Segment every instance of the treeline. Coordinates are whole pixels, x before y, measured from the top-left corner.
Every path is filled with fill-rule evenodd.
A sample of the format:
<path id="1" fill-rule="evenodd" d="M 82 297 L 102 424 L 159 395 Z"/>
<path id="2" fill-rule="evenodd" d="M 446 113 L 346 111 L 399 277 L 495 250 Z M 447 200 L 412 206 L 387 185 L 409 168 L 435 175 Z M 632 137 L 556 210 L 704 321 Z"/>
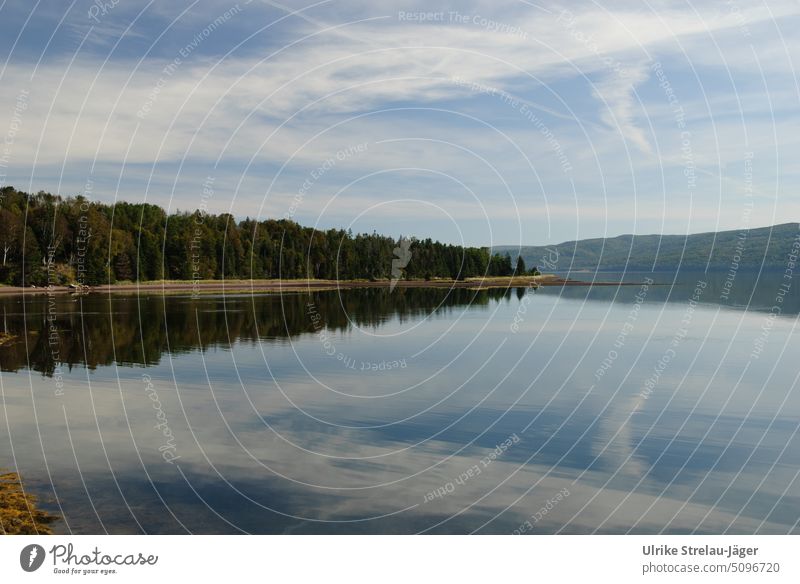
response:
<path id="1" fill-rule="evenodd" d="M 28 194 L 6 186 L 0 190 L 0 283 L 20 285 L 38 285 L 75 283 L 93 285 L 123 281 L 182 280 L 235 278 L 250 279 L 274 278 L 361 279 L 379 280 L 391 278 L 395 259 L 395 274 L 402 263 L 402 277 L 410 279 L 448 278 L 457 279 L 479 276 L 508 276 L 525 270 L 523 262 L 513 266 L 509 255 L 491 254 L 488 249 L 445 244 L 429 239 L 411 239 L 405 259 L 395 251 L 400 241 L 376 233 L 358 234 L 338 229 L 316 230 L 285 219 L 257 221 L 249 218 L 239 221 L 229 214 L 214 215 L 198 211 L 168 214 L 157 205 L 124 203 L 107 204 L 89 200 L 81 196 L 65 198 L 43 192 Z"/>

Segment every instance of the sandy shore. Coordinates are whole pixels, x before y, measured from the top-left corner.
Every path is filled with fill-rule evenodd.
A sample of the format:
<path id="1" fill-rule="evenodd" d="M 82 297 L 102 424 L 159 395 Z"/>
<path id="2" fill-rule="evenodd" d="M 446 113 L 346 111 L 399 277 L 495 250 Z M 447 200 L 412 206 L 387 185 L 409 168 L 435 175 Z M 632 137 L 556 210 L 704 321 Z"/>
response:
<path id="1" fill-rule="evenodd" d="M 330 280 L 304 280 L 249 280 L 189 281 L 167 281 L 102 285 L 84 288 L 85 293 L 145 292 L 176 293 L 210 293 L 214 292 L 235 293 L 250 293 L 365 288 L 386 288 L 391 286 L 391 282 L 387 280 L 376 281 Z M 399 280 L 394 285 L 399 288 L 456 288 L 479 289 L 537 286 L 616 286 L 625 284 L 618 282 L 592 282 L 566 279 L 551 275 L 538 276 L 482 278 L 471 278 L 464 280 L 435 279 L 430 281 L 420 280 Z M 31 287 L 0 286 L 0 294 L 10 295 L 17 294 L 53 294 L 78 293 L 76 289 L 67 286 Z"/>

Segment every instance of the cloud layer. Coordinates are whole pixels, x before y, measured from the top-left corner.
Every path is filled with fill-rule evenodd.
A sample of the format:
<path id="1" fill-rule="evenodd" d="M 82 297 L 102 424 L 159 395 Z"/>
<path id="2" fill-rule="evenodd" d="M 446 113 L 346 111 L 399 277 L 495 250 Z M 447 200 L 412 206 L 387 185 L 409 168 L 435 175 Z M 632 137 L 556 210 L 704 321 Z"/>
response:
<path id="1" fill-rule="evenodd" d="M 797 115 L 798 84 L 793 65 L 799 43 L 791 32 L 800 11 L 793 2 L 729 3 L 715 7 L 674 2 L 629 5 L 504 3 L 324 2 L 298 7 L 257 1 L 159 6 L 123 2 L 100 10 L 97 4 L 78 2 L 71 9 L 5 8 L 2 29 L 8 60 L 0 69 L 5 153 L 0 178 L 20 188 L 77 194 L 92 184 L 92 197 L 154 202 L 180 209 L 195 208 L 204 178 L 213 174 L 217 191 L 210 207 L 251 216 L 284 215 L 307 177 L 328 160 L 358 145 L 367 145 L 357 156 L 346 156 L 307 191 L 295 219 L 325 227 L 351 224 L 362 211 L 398 199 L 425 200 L 445 212 L 432 214 L 430 205 L 410 204 L 361 216 L 358 227 L 450 238 L 460 234 L 468 244 L 539 243 L 626 232 L 687 232 L 740 227 L 746 159 L 753 157 L 754 226 L 786 220 L 800 209 L 794 194 L 799 170 L 791 156 L 798 138 L 789 130 Z"/>

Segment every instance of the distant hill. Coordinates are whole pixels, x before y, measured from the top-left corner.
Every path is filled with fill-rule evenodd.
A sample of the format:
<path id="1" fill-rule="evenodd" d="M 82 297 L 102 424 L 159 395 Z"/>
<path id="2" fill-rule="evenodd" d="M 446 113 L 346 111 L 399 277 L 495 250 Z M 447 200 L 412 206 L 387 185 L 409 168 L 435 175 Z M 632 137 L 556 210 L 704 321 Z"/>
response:
<path id="1" fill-rule="evenodd" d="M 494 246 L 493 251 L 502 254 L 509 253 L 514 262 L 519 251 L 528 267 L 538 266 L 542 272 L 553 271 L 598 270 L 617 271 L 621 270 L 672 271 L 677 269 L 728 270 L 738 261 L 739 269 L 757 269 L 762 266 L 769 270 L 786 269 L 788 255 L 800 245 L 800 223 L 787 223 L 770 227 L 684 235 L 623 235 L 611 238 L 600 238 L 571 241 L 549 246 Z"/>

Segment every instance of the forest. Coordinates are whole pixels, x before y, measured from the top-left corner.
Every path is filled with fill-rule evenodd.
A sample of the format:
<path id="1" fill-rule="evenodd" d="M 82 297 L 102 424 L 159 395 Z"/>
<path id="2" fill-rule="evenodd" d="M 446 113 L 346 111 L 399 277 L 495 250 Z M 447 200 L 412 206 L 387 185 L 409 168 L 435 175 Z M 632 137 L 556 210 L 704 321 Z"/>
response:
<path id="1" fill-rule="evenodd" d="M 137 281 L 231 279 L 299 279 L 380 280 L 392 278 L 392 265 L 400 239 L 378 234 L 357 234 L 339 229 L 316 230 L 286 219 L 238 220 L 231 214 L 212 214 L 201 211 L 168 213 L 156 204 L 120 202 L 109 204 L 78 196 L 65 198 L 44 192 L 29 194 L 8 186 L 0 189 L 0 284 L 31 286 L 76 284 L 91 285 Z M 427 239 L 410 238 L 410 255 L 401 275 L 407 279 L 451 278 L 458 279 L 480 276 L 508 276 L 527 272 L 521 258 L 513 265 L 509 254 L 492 254 L 488 248 L 464 247 Z"/>

